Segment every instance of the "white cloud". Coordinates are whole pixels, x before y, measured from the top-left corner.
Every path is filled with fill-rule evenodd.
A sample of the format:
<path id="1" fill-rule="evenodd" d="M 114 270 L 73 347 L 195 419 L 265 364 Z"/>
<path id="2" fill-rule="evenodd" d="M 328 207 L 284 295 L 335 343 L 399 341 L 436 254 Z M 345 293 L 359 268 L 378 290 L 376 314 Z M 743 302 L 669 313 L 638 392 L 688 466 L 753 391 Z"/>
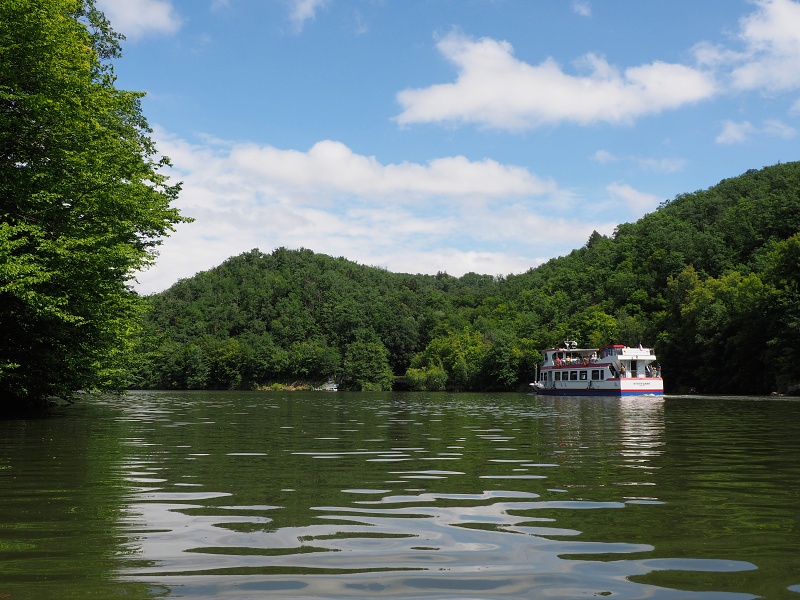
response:
<path id="1" fill-rule="evenodd" d="M 634 159 L 643 169 L 651 171 L 669 173 L 673 173 L 681 171 L 686 166 L 686 160 L 679 158 L 655 158 L 639 157 Z"/>
<path id="2" fill-rule="evenodd" d="M 609 151 L 603 150 L 598 150 L 591 156 L 592 160 L 600 164 L 605 164 L 617 162 L 621 159 Z"/>
<path id="3" fill-rule="evenodd" d="M 740 50 L 704 42 L 697 44 L 693 50 L 697 63 L 705 67 L 718 69 L 727 78 L 732 89 L 739 90 L 766 90 L 772 92 L 790 90 L 800 87 L 800 3 L 794 0 L 751 0 L 757 9 L 739 21 L 740 28 L 734 38 L 742 44 Z"/>
<path id="4" fill-rule="evenodd" d="M 172 34 L 178 31 L 182 23 L 170 0 L 98 0 L 97 5 L 104 13 L 111 23 L 114 30 L 125 35 L 128 39 L 135 39 L 150 34 Z"/>
<path id="5" fill-rule="evenodd" d="M 276 247 L 305 248 L 400 272 L 429 273 L 444 271 L 458 276 L 468 271 L 492 274 L 518 273 L 584 244 L 593 229 L 611 232 L 616 223 L 578 220 L 586 215 L 573 209 L 577 202 L 551 181 L 537 177 L 527 169 L 486 159 L 472 160 L 462 156 L 442 157 L 423 163 L 384 164 L 374 157 L 358 154 L 338 141 L 321 141 L 306 151 L 281 149 L 270 146 L 206 139 L 193 144 L 157 130 L 155 136 L 159 148 L 174 160 L 173 178 L 184 183 L 177 206 L 196 222 L 185 225 L 164 242 L 156 267 L 139 275 L 138 289 L 145 294 L 164 289 L 179 279 L 217 265 L 229 257 L 257 247 L 267 253 Z"/>
<path id="6" fill-rule="evenodd" d="M 776 119 L 769 119 L 764 122 L 764 126 L 762 127 L 761 132 L 766 135 L 777 137 L 784 139 L 792 139 L 798 132 L 792 127 Z"/>
<path id="7" fill-rule="evenodd" d="M 369 25 L 367 21 L 364 17 L 361 11 L 355 10 L 353 17 L 353 31 L 358 35 L 363 35 L 369 32 Z"/>
<path id="8" fill-rule="evenodd" d="M 486 38 L 475 40 L 454 31 L 436 44 L 440 52 L 457 66 L 459 73 L 456 81 L 420 89 L 406 89 L 396 96 L 404 111 L 395 119 L 401 124 L 432 122 L 468 122 L 501 129 L 518 130 L 565 122 L 587 124 L 596 122 L 629 123 L 639 117 L 675 108 L 711 97 L 716 91 L 714 79 L 707 73 L 684 65 L 656 62 L 629 68 L 621 72 L 601 57 L 591 54 L 584 56 L 577 64 L 585 73 L 581 75 L 568 74 L 550 57 L 538 65 L 530 65 L 515 58 L 510 43 Z"/>
<path id="9" fill-rule="evenodd" d="M 740 21 L 741 28 L 739 36 L 746 46 L 744 56 L 745 62 L 733 70 L 732 76 L 735 87 L 742 89 L 765 88 L 771 90 L 785 90 L 800 87 L 800 3 L 790 0 L 756 0 L 757 10 Z"/>
<path id="10" fill-rule="evenodd" d="M 720 69 L 735 63 L 740 62 L 746 59 L 746 54 L 723 46 L 706 41 L 702 41 L 694 45 L 691 50 L 697 65 L 709 69 Z"/>
<path id="11" fill-rule="evenodd" d="M 588 0 L 574 0 L 572 4 L 572 8 L 575 13 L 581 16 L 587 17 L 591 17 L 591 6 Z"/>
<path id="12" fill-rule="evenodd" d="M 298 30 L 302 29 L 306 21 L 315 17 L 317 10 L 327 4 L 328 0 L 289 0 L 290 8 L 290 19 Z"/>
<path id="13" fill-rule="evenodd" d="M 629 156 L 621 157 L 614 154 L 606 150 L 601 149 L 595 152 L 591 157 L 592 160 L 600 164 L 609 164 L 624 161 L 631 162 L 645 170 L 670 173 L 682 170 L 686 163 L 685 159 L 673 158 L 663 158 L 659 159 L 646 157 Z"/>
<path id="14" fill-rule="evenodd" d="M 645 213 L 655 210 L 658 206 L 662 199 L 655 195 L 639 191 L 627 184 L 614 183 L 607 186 L 607 190 L 613 199 L 623 201 L 629 210 L 624 214 L 619 216 L 619 222 L 627 222 L 634 221 L 639 218 Z"/>
<path id="15" fill-rule="evenodd" d="M 729 145 L 733 144 L 742 143 L 754 136 L 758 136 L 779 137 L 783 139 L 792 139 L 798 132 L 792 127 L 777 120 L 766 120 L 761 127 L 757 127 L 748 121 L 736 122 L 728 120 L 723 122 L 722 130 L 715 139 L 716 143 Z"/>
<path id="16" fill-rule="evenodd" d="M 723 124 L 722 130 L 716 138 L 715 142 L 722 144 L 729 144 L 740 143 L 746 140 L 749 135 L 756 129 L 750 122 L 746 121 L 738 123 L 727 119 Z"/>
<path id="17" fill-rule="evenodd" d="M 554 190 L 554 184 L 540 179 L 521 167 L 506 166 L 488 159 L 477 162 L 458 156 L 435 159 L 426 164 L 406 163 L 383 165 L 373 157 L 358 155 L 340 142 L 326 140 L 317 143 L 307 152 L 250 144 L 237 145 L 229 155 L 231 165 L 254 181 L 310 198 L 321 194 L 339 196 L 368 196 L 372 198 L 388 198 L 405 202 L 437 196 L 480 199 L 527 194 L 540 194 Z"/>

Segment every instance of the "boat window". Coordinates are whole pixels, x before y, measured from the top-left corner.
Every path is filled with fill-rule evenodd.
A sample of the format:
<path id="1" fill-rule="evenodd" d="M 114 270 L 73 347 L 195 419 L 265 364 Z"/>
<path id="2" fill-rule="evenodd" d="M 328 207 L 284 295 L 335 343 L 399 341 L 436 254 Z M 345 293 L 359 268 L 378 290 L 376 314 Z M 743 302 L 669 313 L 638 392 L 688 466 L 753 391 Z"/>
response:
<path id="1" fill-rule="evenodd" d="M 557 371 L 554 374 L 554 380 L 556 381 L 560 381 L 561 379 L 561 372 Z"/>
<path id="2" fill-rule="evenodd" d="M 586 381 L 587 379 L 587 371 L 583 370 L 585 371 L 580 371 L 580 380 L 582 381 Z"/>
<path id="3" fill-rule="evenodd" d="M 570 374 L 570 380 L 573 381 L 577 381 L 578 379 L 578 371 L 571 371 Z"/>
<path id="4" fill-rule="evenodd" d="M 595 381 L 600 380 L 600 378 L 601 370 L 597 369 L 595 369 L 591 371 L 591 379 Z"/>

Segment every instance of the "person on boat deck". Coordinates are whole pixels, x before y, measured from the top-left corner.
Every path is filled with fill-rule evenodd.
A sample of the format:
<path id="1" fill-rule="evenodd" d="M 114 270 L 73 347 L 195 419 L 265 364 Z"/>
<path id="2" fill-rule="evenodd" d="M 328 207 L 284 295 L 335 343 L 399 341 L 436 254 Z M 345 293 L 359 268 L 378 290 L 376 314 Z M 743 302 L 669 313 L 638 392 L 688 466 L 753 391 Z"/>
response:
<path id="1" fill-rule="evenodd" d="M 623 365 L 621 365 L 620 370 L 620 377 L 627 377 L 626 367 Z"/>

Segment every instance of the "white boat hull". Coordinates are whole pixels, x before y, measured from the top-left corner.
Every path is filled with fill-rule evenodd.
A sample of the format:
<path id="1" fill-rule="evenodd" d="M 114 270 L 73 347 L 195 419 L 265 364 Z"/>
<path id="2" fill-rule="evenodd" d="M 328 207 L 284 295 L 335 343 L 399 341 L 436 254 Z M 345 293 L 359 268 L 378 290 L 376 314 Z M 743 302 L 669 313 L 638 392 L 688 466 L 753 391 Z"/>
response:
<path id="1" fill-rule="evenodd" d="M 566 396 L 610 396 L 614 397 L 648 395 L 655 396 L 663 396 L 663 380 L 659 378 L 642 378 L 644 379 L 608 380 L 601 382 L 592 381 L 590 386 L 585 382 L 554 382 L 553 387 L 546 387 L 538 382 L 530 385 L 536 393 L 543 395 Z M 580 383 L 583 385 L 570 385 L 575 383 Z"/>

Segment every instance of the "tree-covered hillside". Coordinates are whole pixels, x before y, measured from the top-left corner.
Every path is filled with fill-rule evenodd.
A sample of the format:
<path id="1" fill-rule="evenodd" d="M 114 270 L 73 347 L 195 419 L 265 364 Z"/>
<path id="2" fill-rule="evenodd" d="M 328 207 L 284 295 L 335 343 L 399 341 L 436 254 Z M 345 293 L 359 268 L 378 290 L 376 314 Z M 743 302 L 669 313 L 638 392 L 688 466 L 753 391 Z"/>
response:
<path id="1" fill-rule="evenodd" d="M 610 238 L 594 233 L 583 247 L 522 274 L 502 278 L 469 273 L 462 277 L 397 274 L 304 250 L 279 249 L 269 255 L 253 250 L 149 298 L 151 307 L 132 385 L 163 388 L 251 387 L 277 381 L 321 381 L 332 375 L 349 389 L 387 389 L 397 375 L 414 389 L 511 390 L 528 384 L 542 348 L 560 344 L 568 337 L 590 347 L 612 342 L 654 344 L 663 366 L 668 392 L 694 388 L 704 392 L 757 393 L 788 390 L 800 381 L 800 163 L 788 163 L 748 172 L 702 191 L 680 195 L 634 223 L 621 224 Z"/>

